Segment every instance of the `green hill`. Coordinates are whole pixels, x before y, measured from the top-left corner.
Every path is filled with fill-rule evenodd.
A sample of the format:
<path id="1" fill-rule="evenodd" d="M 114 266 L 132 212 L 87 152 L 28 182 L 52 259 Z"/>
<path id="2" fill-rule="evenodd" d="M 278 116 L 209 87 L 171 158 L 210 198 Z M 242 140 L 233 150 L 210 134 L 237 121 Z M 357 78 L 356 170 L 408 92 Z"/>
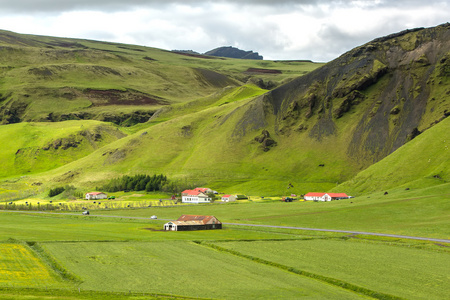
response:
<path id="1" fill-rule="evenodd" d="M 302 62 L 292 63 L 228 59 L 186 54 L 139 46 L 74 39 L 24 35 L 0 30 L 0 120 L 1 124 L 7 124 L 28 121 L 51 121 L 95 119 L 128 126 L 147 121 L 155 111 L 168 105 L 192 100 L 207 96 L 229 86 L 239 86 L 251 79 L 264 85 L 275 86 L 317 68 L 320 64 Z M 280 72 L 268 75 L 263 72 L 249 73 L 247 69 L 275 69 Z"/>
<path id="2" fill-rule="evenodd" d="M 448 118 L 434 126 L 410 142 L 406 144 L 387 157 L 363 171 L 353 178 L 335 189 L 346 190 L 352 193 L 364 193 L 402 187 L 404 188 L 425 188 L 429 186 L 444 184 L 448 184 L 450 180 L 450 119 Z"/>
<path id="3" fill-rule="evenodd" d="M 126 174 L 149 173 L 163 173 L 173 180 L 208 185 L 217 189 L 249 194 L 279 195 L 293 192 L 299 194 L 314 190 L 329 190 L 344 182 L 339 188 L 362 192 L 391 187 L 435 175 L 441 176 L 438 183 L 448 180 L 449 162 L 441 155 L 442 165 L 409 175 L 410 169 L 396 173 L 394 169 L 383 167 L 382 160 L 398 149 L 406 153 L 396 159 L 401 165 L 420 158 L 410 154 L 420 152 L 422 157 L 436 155 L 420 140 L 436 138 L 448 129 L 450 68 L 450 25 L 446 24 L 433 28 L 410 30 L 375 40 L 350 51 L 324 66 L 303 62 L 279 62 L 210 58 L 189 54 L 179 54 L 144 47 L 79 40 L 17 35 L 6 32 L 8 46 L 0 48 L 11 57 L 3 61 L 1 89 L 2 99 L 0 114 L 4 123 L 45 120 L 58 127 L 62 119 L 77 119 L 74 124 L 80 128 L 88 118 L 116 123 L 127 136 L 111 135 L 109 142 L 90 148 L 86 146 L 79 156 L 58 150 L 58 155 L 70 157 L 70 161 L 59 160 L 59 164 L 42 163 L 38 166 L 24 159 L 20 170 L 10 162 L 21 145 L 10 148 L 8 175 L 31 174 L 17 179 L 17 183 L 57 185 L 69 184 L 92 188 L 111 178 Z M 359 173 L 372 165 L 380 177 L 392 173 L 391 183 L 374 187 L 361 184 L 366 173 Z M 54 136 L 47 139 L 54 142 L 62 137 Z M 263 70 L 277 70 L 281 72 L 267 72 Z"/>
<path id="4" fill-rule="evenodd" d="M 2 142 L 0 148 L 0 163 L 2 167 L 0 170 L 0 177 L 7 177 L 40 172 L 49 170 L 61 166 L 90 154 L 96 149 L 100 148 L 126 135 L 115 127 L 98 121 L 83 121 L 82 123 L 75 121 L 66 121 L 55 123 L 20 123 L 0 126 L 0 139 Z"/>

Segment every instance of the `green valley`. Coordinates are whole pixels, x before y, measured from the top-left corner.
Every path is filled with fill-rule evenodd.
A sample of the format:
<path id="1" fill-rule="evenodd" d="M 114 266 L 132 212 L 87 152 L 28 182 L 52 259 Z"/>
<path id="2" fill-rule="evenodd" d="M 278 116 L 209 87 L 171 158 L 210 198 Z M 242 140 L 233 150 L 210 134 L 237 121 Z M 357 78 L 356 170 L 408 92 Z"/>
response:
<path id="1" fill-rule="evenodd" d="M 331 62 L 244 60 L 165 50 L 141 46 L 88 40 L 19 34 L 0 30 L 0 295 L 2 299 L 352 299 L 444 299 L 448 294 L 450 185 L 450 24 L 414 29 L 379 38 L 351 50 Z M 183 215 L 215 215 L 223 224 L 222 230 L 164 231 L 164 224 Z M 135 184 L 111 192 L 103 190 L 112 179 L 161 175 L 158 188 L 138 191 Z M 217 192 L 211 204 L 181 204 L 181 191 L 206 186 Z M 306 192 L 346 192 L 351 198 L 327 202 L 302 200 Z M 108 199 L 85 199 L 86 192 L 108 192 Z M 219 198 L 225 194 L 246 196 L 236 201 L 226 203 Z M 360 232 L 431 238 L 422 240 L 366 234 Z M 279 201 L 290 195 L 294 202 Z"/>

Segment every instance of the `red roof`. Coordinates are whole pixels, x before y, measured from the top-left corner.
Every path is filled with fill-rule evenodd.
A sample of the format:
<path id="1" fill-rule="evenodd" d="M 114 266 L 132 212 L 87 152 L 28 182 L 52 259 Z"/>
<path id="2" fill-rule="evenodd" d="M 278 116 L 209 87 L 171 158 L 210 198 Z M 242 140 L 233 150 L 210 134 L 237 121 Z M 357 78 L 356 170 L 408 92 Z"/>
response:
<path id="1" fill-rule="evenodd" d="M 348 195 L 344 193 L 328 193 L 329 196 L 333 198 L 348 198 Z"/>
<path id="2" fill-rule="evenodd" d="M 89 192 L 91 193 L 86 193 L 90 195 L 94 195 L 105 194 L 102 192 Z"/>
<path id="3" fill-rule="evenodd" d="M 201 192 L 193 190 L 186 190 L 181 193 L 184 194 L 185 194 L 189 196 L 198 196 Z"/>
<path id="4" fill-rule="evenodd" d="M 209 189 L 207 188 L 195 188 L 194 191 L 199 191 L 204 193 Z"/>
<path id="5" fill-rule="evenodd" d="M 217 223 L 217 224 L 222 223 L 216 219 L 214 216 L 212 216 L 194 215 L 182 215 L 176 220 L 179 221 L 185 221 L 183 222 L 190 221 L 195 221 L 200 222 L 204 224 L 206 224 L 213 219 L 218 222 Z"/>
<path id="6" fill-rule="evenodd" d="M 231 195 L 226 194 L 228 195 L 223 195 L 222 198 L 227 198 L 231 196 Z"/>
<path id="7" fill-rule="evenodd" d="M 310 192 L 306 194 L 305 195 L 305 196 L 314 197 L 321 197 L 327 194 L 332 198 L 348 198 L 348 195 L 344 193 L 324 193 L 314 192 Z"/>

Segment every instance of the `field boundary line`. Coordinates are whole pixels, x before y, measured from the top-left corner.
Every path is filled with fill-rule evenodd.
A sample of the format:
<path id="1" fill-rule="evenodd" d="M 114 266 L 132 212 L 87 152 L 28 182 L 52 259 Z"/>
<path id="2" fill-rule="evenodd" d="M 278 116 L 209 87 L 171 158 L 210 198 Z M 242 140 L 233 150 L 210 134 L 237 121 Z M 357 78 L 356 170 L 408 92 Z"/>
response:
<path id="1" fill-rule="evenodd" d="M 75 284 L 80 284 L 84 281 L 81 278 L 74 274 L 69 271 L 61 264 L 50 254 L 38 243 L 36 242 L 27 241 L 26 244 L 35 255 L 37 256 L 45 263 L 63 280 L 68 281 Z"/>
<path id="2" fill-rule="evenodd" d="M 228 253 L 258 263 L 277 268 L 281 269 L 287 272 L 317 280 L 326 283 L 348 290 L 355 293 L 370 297 L 375 299 L 388 300 L 398 300 L 405 299 L 400 297 L 375 291 L 337 279 L 321 275 L 298 269 L 281 264 L 256 257 L 249 255 L 244 254 L 240 252 L 222 247 L 215 244 L 210 243 L 202 241 L 192 241 L 201 246 L 205 246 L 213 249 L 218 251 Z"/>

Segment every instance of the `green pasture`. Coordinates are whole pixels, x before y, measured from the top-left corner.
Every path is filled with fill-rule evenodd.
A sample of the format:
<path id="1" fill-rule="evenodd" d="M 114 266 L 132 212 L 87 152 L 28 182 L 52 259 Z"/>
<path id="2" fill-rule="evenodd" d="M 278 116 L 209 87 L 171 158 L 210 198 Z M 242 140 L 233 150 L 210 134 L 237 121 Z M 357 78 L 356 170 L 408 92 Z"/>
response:
<path id="1" fill-rule="evenodd" d="M 294 275 L 272 267 L 259 264 L 230 255 L 221 253 L 191 242 L 165 242 L 143 243 L 136 242 L 128 243 L 45 243 L 42 247 L 67 269 L 80 277 L 83 283 L 79 286 L 83 289 L 93 289 L 105 291 L 127 291 L 163 293 L 195 297 L 235 299 L 263 298 L 268 299 L 311 297 L 321 297 L 329 299 L 344 299 L 360 298 L 356 294 L 304 277 Z"/>
<path id="2" fill-rule="evenodd" d="M 155 209 L 149 208 L 145 217 L 135 219 L 116 217 L 108 217 L 82 216 L 81 212 L 76 214 L 52 213 L 40 213 L 10 212 L 0 211 L 0 241 L 7 241 L 11 239 L 27 241 L 121 241 L 130 241 L 134 240 L 141 241 L 187 240 L 248 239 L 265 239 L 280 238 L 280 234 L 276 232 L 266 232 L 243 230 L 237 228 L 227 227 L 219 231 L 203 231 L 169 232 L 163 231 L 163 226 L 168 220 L 151 220 L 150 216 L 155 213 Z M 286 238 L 297 238 L 299 234 L 290 236 Z"/>
<path id="3" fill-rule="evenodd" d="M 407 299 L 445 299 L 450 287 L 448 273 L 450 267 L 449 252 L 444 246 L 442 252 L 435 250 L 427 250 L 415 248 L 410 245 L 401 245 L 389 242 L 371 242 L 363 240 L 347 239 L 312 239 L 310 240 L 280 241 L 236 242 L 215 243 L 221 247 L 244 254 L 291 267 L 295 269 L 341 280 L 364 288 Z"/>
<path id="4" fill-rule="evenodd" d="M 340 233 L 318 232 L 288 229 L 225 225 L 223 230 L 168 232 L 162 230 L 166 219 L 173 220 L 183 214 L 213 214 L 223 222 L 288 225 L 310 227 L 337 223 L 336 228 L 409 234 L 445 238 L 448 231 L 448 218 L 444 218 L 448 211 L 442 201 L 435 199 L 446 187 L 440 189 L 407 191 L 393 190 L 389 195 L 360 199 L 356 198 L 325 203 L 313 202 L 282 203 L 273 200 L 238 203 L 113 210 L 94 210 L 89 217 L 79 213 L 0 212 L 0 241 L 9 248 L 22 247 L 55 282 L 45 290 L 45 284 L 26 285 L 16 278 L 8 284 L 2 284 L 0 271 L 0 294 L 15 299 L 34 297 L 45 299 L 51 295 L 73 299 L 117 298 L 132 299 L 164 298 L 169 295 L 218 299 L 293 298 L 349 299 L 371 296 L 380 299 L 419 299 L 426 294 L 431 299 L 441 299 L 447 290 L 445 272 L 448 267 L 448 251 L 446 247 L 430 242 L 405 241 L 389 238 L 356 236 Z M 429 207 L 420 213 L 408 208 L 412 201 L 431 200 L 423 195 L 434 191 L 435 208 Z M 421 232 L 411 224 L 408 231 L 398 230 L 398 223 L 414 216 L 413 222 L 426 224 Z M 23 261 L 23 254 L 11 252 L 7 268 L 11 268 L 13 261 Z M 375 228 L 381 211 L 385 211 L 384 227 Z M 158 215 L 158 220 L 148 219 L 153 214 Z M 339 214 L 344 221 L 336 222 Z M 402 217 L 398 217 L 398 211 L 404 212 Z M 31 247 L 25 246 L 22 241 L 26 241 Z"/>
<path id="5" fill-rule="evenodd" d="M 350 230 L 387 233 L 440 238 L 449 238 L 450 227 L 448 222 L 450 211 L 450 197 L 448 193 L 449 183 L 434 187 L 414 190 L 396 189 L 391 191 L 386 195 L 382 192 L 370 194 L 349 199 L 327 202 L 316 202 L 308 201 L 287 203 L 273 200 L 241 203 L 239 200 L 233 203 L 217 203 L 213 204 L 163 208 L 153 207 L 152 213 L 163 219 L 176 219 L 182 214 L 214 215 L 223 222 L 278 225 L 314 228 Z M 147 209 L 128 210 L 115 211 L 97 210 L 93 214 L 106 215 L 148 216 Z"/>

